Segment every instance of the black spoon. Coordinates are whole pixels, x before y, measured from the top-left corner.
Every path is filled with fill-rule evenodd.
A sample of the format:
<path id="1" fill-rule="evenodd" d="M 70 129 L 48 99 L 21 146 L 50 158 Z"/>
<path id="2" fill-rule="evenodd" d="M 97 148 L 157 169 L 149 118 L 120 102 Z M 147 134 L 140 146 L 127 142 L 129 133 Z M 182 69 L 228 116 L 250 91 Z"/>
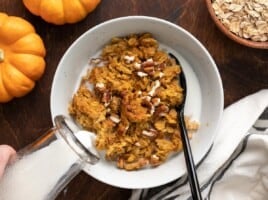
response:
<path id="1" fill-rule="evenodd" d="M 188 180 L 190 185 L 192 197 L 193 200 L 202 200 L 201 191 L 200 193 L 200 188 L 194 162 L 190 144 L 189 141 L 186 127 L 184 117 L 184 109 L 186 98 L 187 92 L 187 88 L 186 79 L 183 71 L 182 68 L 179 77 L 180 84 L 183 90 L 183 100 L 181 104 L 176 106 L 177 116 L 178 121 L 179 119 L 179 124 L 181 132 L 181 138 L 183 146 L 184 155 L 187 168 L 188 176 Z M 179 66 L 180 66 L 180 64 L 178 60 L 175 56 L 170 53 L 170 57 L 174 59 Z"/>

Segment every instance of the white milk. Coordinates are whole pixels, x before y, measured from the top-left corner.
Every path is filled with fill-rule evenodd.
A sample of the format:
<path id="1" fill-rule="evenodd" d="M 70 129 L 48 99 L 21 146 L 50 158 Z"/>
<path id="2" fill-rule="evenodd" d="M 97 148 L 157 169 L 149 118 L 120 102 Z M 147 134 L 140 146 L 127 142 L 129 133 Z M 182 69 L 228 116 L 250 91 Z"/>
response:
<path id="1" fill-rule="evenodd" d="M 4 176 L 0 181 L 0 200 L 17 200 L 21 199 L 34 200 L 42 200 L 47 199 L 51 200 L 51 197 L 47 196 L 52 189 L 54 189 L 56 184 L 60 179 L 72 167 L 74 167 L 74 165 L 79 158 L 75 152 L 73 152 L 63 139 L 59 139 L 54 141 L 46 147 L 26 156 L 19 160 L 9 167 Z M 78 136 L 79 138 L 83 137 L 83 144 L 86 140 L 90 143 L 90 138 L 85 135 L 84 130 L 80 132 L 84 134 Z"/>

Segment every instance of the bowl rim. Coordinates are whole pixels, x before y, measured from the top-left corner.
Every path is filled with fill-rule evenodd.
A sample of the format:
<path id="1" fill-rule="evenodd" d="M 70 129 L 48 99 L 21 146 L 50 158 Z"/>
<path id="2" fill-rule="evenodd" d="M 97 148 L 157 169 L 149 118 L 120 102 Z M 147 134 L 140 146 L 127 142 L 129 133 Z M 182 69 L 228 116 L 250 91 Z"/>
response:
<path id="1" fill-rule="evenodd" d="M 62 56 L 61 60 L 59 62 L 54 76 L 52 85 L 51 89 L 50 104 L 50 108 L 52 119 L 55 114 L 55 109 L 53 112 L 53 104 L 52 106 L 53 100 L 53 91 L 55 94 L 55 81 L 56 75 L 60 72 L 58 72 L 63 65 L 64 57 L 71 52 L 71 49 L 77 45 L 77 43 L 81 42 L 82 38 L 86 36 L 95 30 L 100 28 L 100 27 L 109 23 L 118 22 L 130 19 L 130 20 L 134 20 L 141 19 L 151 20 L 155 22 L 159 22 L 164 23 L 170 26 L 174 27 L 190 37 L 200 48 L 206 54 L 208 59 L 211 63 L 213 67 L 213 70 L 216 76 L 217 81 L 221 89 L 219 98 L 218 111 L 219 115 L 214 129 L 215 133 L 210 137 L 212 146 L 214 140 L 217 135 L 218 131 L 221 121 L 223 113 L 224 103 L 224 93 L 222 84 L 222 80 L 219 73 L 217 66 L 214 60 L 211 55 L 202 43 L 193 35 L 188 31 L 182 27 L 176 24 L 164 19 L 155 17 L 138 15 L 140 16 L 129 16 L 119 17 L 107 20 L 90 28 L 83 33 L 74 41 L 72 43 L 67 49 Z M 139 188 L 141 187 L 133 186 L 128 187 L 122 184 L 108 183 L 98 177 L 88 173 L 89 170 L 84 169 L 85 172 L 93 177 L 98 180 L 107 184 L 118 187 L 122 188 L 133 189 Z M 200 164 L 206 156 L 212 147 L 209 145 L 208 151 L 204 151 L 202 157 L 196 165 Z M 160 184 L 165 184 L 178 178 L 183 176 L 186 172 L 186 171 L 178 177 L 170 179 L 167 181 Z M 159 186 L 159 184 L 152 185 L 143 185 L 143 188 L 146 188 Z"/>
<path id="2" fill-rule="evenodd" d="M 207 8 L 209 12 L 210 16 L 216 25 L 227 37 L 236 42 L 242 45 L 253 48 L 262 49 L 268 49 L 268 41 L 266 42 L 259 42 L 246 39 L 243 38 L 236 35 L 226 28 L 218 18 L 212 6 L 212 0 L 205 0 Z"/>

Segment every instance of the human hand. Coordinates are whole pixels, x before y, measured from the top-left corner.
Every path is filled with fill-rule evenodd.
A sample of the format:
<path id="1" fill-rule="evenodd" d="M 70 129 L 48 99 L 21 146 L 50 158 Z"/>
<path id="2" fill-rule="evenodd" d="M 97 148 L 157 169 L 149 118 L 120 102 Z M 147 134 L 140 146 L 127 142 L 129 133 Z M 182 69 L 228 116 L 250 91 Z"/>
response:
<path id="1" fill-rule="evenodd" d="M 0 145 L 0 179 L 4 173 L 4 171 L 7 165 L 15 154 L 16 154 L 16 152 L 11 146 L 5 145 Z"/>

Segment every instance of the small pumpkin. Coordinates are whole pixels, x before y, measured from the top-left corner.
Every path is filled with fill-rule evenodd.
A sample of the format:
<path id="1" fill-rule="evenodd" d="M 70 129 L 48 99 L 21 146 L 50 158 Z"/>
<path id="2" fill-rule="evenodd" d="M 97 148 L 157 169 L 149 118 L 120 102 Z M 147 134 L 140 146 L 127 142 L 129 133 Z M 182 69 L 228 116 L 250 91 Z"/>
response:
<path id="1" fill-rule="evenodd" d="M 33 89 L 35 85 L 35 81 L 39 79 L 42 75 L 44 71 L 45 67 L 45 61 L 44 59 L 46 52 L 43 42 L 39 35 L 35 31 L 34 27 L 28 22 L 20 17 L 10 16 L 4 13 L 0 12 L 0 101 L 1 103 L 9 101 L 15 97 L 21 97 L 25 95 Z"/>
<path id="2" fill-rule="evenodd" d="M 47 22 L 52 23 L 57 25 L 61 25 L 67 23 L 74 23 L 79 21 L 83 19 L 87 16 L 87 14 L 93 11 L 97 6 L 100 2 L 100 0 L 23 0 L 23 2 L 27 9 L 33 14 L 39 16 Z"/>

